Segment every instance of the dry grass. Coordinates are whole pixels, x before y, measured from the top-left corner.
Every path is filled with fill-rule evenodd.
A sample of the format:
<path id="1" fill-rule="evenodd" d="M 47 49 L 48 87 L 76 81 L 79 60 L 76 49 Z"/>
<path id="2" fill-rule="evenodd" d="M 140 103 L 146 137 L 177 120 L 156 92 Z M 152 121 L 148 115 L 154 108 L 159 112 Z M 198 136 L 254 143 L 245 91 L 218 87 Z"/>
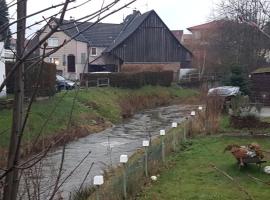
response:
<path id="1" fill-rule="evenodd" d="M 220 128 L 220 121 L 222 116 L 222 112 L 224 103 L 224 98 L 223 98 L 219 96 L 208 96 L 210 97 L 201 96 L 201 98 L 205 98 L 207 99 L 200 101 L 202 102 L 206 101 L 205 105 L 205 109 L 203 110 L 197 110 L 196 112 L 196 116 L 190 117 L 186 123 L 187 131 L 187 136 L 192 137 L 198 135 L 209 135 L 218 133 Z"/>
<path id="2" fill-rule="evenodd" d="M 140 95 L 132 95 L 127 97 L 123 99 L 120 99 L 119 103 L 121 110 L 122 116 L 123 118 L 127 118 L 133 116 L 135 113 L 136 112 L 146 108 L 152 108 L 160 106 L 168 105 L 171 99 L 170 100 L 170 96 L 162 94 L 158 95 L 157 94 L 153 94 L 153 95 L 146 96 Z"/>
<path id="3" fill-rule="evenodd" d="M 206 114 L 205 112 L 206 120 L 206 132 L 209 134 L 214 134 L 218 132 L 219 128 L 220 120 L 224 103 L 224 98 L 219 96 L 210 96 L 212 97 L 208 97 L 206 105 Z"/>

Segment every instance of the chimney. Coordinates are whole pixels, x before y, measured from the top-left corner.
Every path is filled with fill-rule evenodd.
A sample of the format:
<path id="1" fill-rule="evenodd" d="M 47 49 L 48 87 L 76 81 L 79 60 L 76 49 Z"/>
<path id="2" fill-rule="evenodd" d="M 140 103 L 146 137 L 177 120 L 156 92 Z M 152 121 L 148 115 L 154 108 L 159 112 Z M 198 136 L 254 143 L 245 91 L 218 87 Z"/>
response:
<path id="1" fill-rule="evenodd" d="M 72 16 L 70 16 L 70 21 L 75 21 L 75 18 Z"/>

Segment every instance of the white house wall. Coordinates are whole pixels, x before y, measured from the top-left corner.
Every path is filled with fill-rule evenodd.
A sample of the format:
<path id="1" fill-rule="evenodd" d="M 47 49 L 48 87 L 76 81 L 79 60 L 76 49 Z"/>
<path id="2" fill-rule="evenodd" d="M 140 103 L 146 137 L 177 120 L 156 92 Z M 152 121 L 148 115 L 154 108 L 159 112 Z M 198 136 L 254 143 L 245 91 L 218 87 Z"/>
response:
<path id="1" fill-rule="evenodd" d="M 57 66 L 57 70 L 62 70 L 63 72 L 63 76 L 67 78 L 73 79 L 77 79 L 79 78 L 79 74 L 82 73 L 84 64 L 82 64 L 81 59 L 81 53 L 86 53 L 86 57 L 87 55 L 87 44 L 85 43 L 74 40 L 73 40 L 61 48 L 56 52 L 54 54 L 50 55 L 50 58 L 58 58 L 59 60 L 59 65 Z M 75 57 L 75 63 L 76 71 L 75 73 L 69 72 L 67 70 L 67 56 L 72 53 Z M 68 40 L 71 38 L 63 32 L 56 32 L 50 37 L 59 39 L 58 40 L 58 44 L 60 45 L 65 41 L 63 40 Z M 48 26 L 40 36 L 40 40 L 44 37 L 49 30 Z M 66 55 L 66 62 L 65 66 L 63 66 L 63 55 Z M 42 55 L 42 49 L 40 49 L 40 55 Z M 49 62 L 49 58 L 47 58 L 46 62 Z M 46 51 L 49 52 L 50 50 Z"/>
<path id="2" fill-rule="evenodd" d="M 85 65 L 85 62 L 82 62 L 81 58 L 81 54 L 85 52 L 85 57 L 87 60 L 87 53 L 88 53 L 87 49 L 89 45 L 89 44 L 82 42 L 74 40 L 72 40 L 66 45 L 50 56 L 50 58 L 58 58 L 59 60 L 59 65 L 57 66 L 57 70 L 59 70 L 63 71 L 63 75 L 65 78 L 72 79 L 79 79 L 79 75 L 84 72 L 88 72 L 88 65 Z M 94 56 L 90 53 L 89 58 L 89 63 L 93 64 L 102 65 L 106 64 L 107 60 L 100 56 L 102 53 L 106 48 L 105 47 L 101 47 L 90 46 L 90 51 L 92 47 L 96 48 L 97 55 Z M 63 55 L 66 55 L 66 60 L 69 53 L 75 55 L 75 59 L 76 71 L 75 73 L 68 72 L 67 69 L 67 59 L 66 61 L 66 65 L 64 67 L 63 64 Z M 68 40 L 71 38 L 63 32 L 58 32 L 53 34 L 51 37 L 54 38 L 58 38 L 58 41 L 59 45 L 63 43 L 65 39 L 66 40 Z M 40 36 L 41 40 L 46 34 L 49 30 L 48 26 Z M 40 49 L 40 55 L 42 55 L 42 49 Z M 49 62 L 49 58 L 47 58 L 46 62 Z"/>
<path id="3" fill-rule="evenodd" d="M 89 57 L 89 62 L 93 64 L 106 64 L 102 61 L 103 60 L 99 58 L 99 57 L 106 48 L 102 47 L 96 47 L 97 54 L 96 56 L 92 56 L 91 53 Z"/>

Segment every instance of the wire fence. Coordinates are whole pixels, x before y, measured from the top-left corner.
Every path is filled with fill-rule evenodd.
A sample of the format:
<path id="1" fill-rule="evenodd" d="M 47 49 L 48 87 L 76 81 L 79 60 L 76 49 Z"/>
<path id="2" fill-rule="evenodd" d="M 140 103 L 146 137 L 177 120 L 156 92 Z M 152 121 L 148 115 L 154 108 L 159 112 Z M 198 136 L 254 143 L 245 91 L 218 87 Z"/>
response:
<path id="1" fill-rule="evenodd" d="M 104 178 L 105 180 L 103 186 L 96 186 L 95 190 L 91 189 L 92 193 L 88 199 L 93 200 L 97 199 L 101 200 L 105 200 L 136 199 L 136 197 L 145 185 L 159 174 L 162 166 L 166 166 L 167 159 L 165 158 L 173 152 L 178 152 L 181 148 L 181 144 L 187 140 L 185 139 L 187 123 L 183 123 L 179 128 L 173 128 L 169 131 L 164 136 L 160 136 L 152 141 L 153 142 L 149 141 L 149 146 L 143 147 L 136 153 L 130 157 L 128 162 L 120 167 L 109 170 L 111 171 L 104 172 Z M 82 198 L 73 198 L 76 199 L 84 199 Z"/>

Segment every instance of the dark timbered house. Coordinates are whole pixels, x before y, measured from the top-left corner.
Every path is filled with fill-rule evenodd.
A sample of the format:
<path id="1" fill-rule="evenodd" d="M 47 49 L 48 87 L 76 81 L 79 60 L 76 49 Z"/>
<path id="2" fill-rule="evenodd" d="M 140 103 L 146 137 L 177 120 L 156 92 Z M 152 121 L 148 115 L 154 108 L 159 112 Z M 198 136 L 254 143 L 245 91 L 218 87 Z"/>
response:
<path id="1" fill-rule="evenodd" d="M 254 71 L 250 76 L 251 89 L 250 94 L 252 101 L 255 102 L 261 103 L 268 106 L 270 105 L 270 67 L 266 67 L 268 68 L 260 68 Z"/>
<path id="2" fill-rule="evenodd" d="M 160 18 L 154 10 L 153 10 L 141 15 L 139 12 L 134 12 L 125 23 L 122 30 L 110 46 L 103 52 L 103 56 L 113 57 L 119 61 L 119 71 L 133 72 L 142 71 L 154 71 L 171 70 L 177 73 L 181 66 L 186 66 L 190 64 L 191 58 L 191 52 L 180 43 L 179 41 Z"/>
<path id="3" fill-rule="evenodd" d="M 172 70 L 177 75 L 181 67 L 190 65 L 191 59 L 191 52 L 183 46 L 157 14 L 154 10 L 142 14 L 138 11 L 135 11 L 126 17 L 123 23 L 119 24 L 101 23 L 94 24 L 91 22 L 79 22 L 73 19 L 69 20 L 64 20 L 64 23 L 59 27 L 59 31 L 51 36 L 48 40 L 49 47 L 55 47 L 67 40 L 72 39 L 70 43 L 49 56 L 46 62 L 54 62 L 57 66 L 57 71 L 64 76 L 71 79 L 78 79 L 80 73 L 102 71 L 127 72 L 154 71 Z M 39 39 L 42 39 L 50 27 L 46 27 L 40 31 Z M 59 19 L 55 19 L 50 22 L 54 23 Z M 88 64 L 88 70 L 84 69 Z"/>

